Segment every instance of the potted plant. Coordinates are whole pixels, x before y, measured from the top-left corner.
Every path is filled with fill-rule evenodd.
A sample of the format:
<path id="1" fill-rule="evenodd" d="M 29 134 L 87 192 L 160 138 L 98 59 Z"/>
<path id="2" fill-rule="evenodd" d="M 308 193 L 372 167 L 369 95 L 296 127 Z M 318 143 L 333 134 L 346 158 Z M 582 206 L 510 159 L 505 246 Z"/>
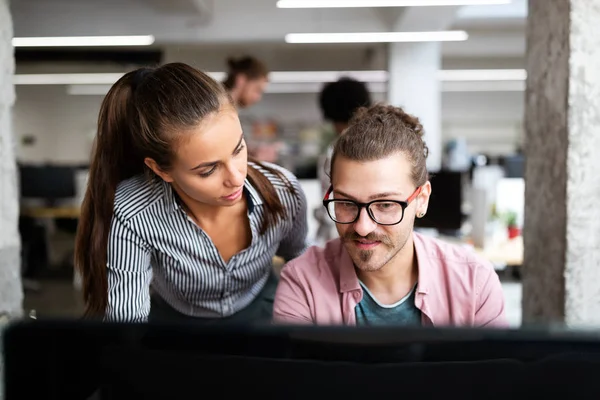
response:
<path id="1" fill-rule="evenodd" d="M 508 233 L 508 238 L 511 239 L 518 237 L 521 233 L 521 230 L 517 223 L 517 213 L 512 211 L 510 211 L 505 214 L 505 219 L 507 227 Z"/>

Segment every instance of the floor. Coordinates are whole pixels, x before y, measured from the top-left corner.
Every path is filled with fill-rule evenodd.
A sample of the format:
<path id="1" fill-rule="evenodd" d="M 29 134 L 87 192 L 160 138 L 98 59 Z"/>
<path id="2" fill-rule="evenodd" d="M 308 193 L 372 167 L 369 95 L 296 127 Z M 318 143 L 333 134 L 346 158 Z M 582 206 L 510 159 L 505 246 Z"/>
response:
<path id="1" fill-rule="evenodd" d="M 24 305 L 26 315 L 47 318 L 59 317 L 76 318 L 82 315 L 83 311 L 83 304 L 80 293 L 74 289 L 72 280 L 59 279 L 40 281 L 39 290 L 35 291 L 26 291 Z M 519 327 L 521 323 L 521 282 L 511 281 L 502 283 L 505 295 L 507 316 L 511 327 Z"/>

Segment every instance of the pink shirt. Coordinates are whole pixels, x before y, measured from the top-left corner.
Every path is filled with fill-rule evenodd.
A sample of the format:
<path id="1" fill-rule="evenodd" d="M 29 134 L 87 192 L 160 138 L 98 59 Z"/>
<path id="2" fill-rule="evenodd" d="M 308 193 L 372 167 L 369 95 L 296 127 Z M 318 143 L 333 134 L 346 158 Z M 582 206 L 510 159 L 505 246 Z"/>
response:
<path id="1" fill-rule="evenodd" d="M 471 250 L 418 234 L 413 232 L 414 243 L 418 266 L 418 282 L 415 298 L 415 306 L 421 310 L 423 326 L 440 326 L 507 327 L 508 323 L 505 315 L 504 296 L 498 276 L 489 262 L 483 261 Z M 326 325 L 342 324 L 356 325 L 355 307 L 361 301 L 363 294 L 353 264 L 340 239 L 328 241 L 325 248 L 313 246 L 301 256 L 291 261 L 283 268 L 274 303 L 274 322 L 279 323 L 312 323 Z"/>

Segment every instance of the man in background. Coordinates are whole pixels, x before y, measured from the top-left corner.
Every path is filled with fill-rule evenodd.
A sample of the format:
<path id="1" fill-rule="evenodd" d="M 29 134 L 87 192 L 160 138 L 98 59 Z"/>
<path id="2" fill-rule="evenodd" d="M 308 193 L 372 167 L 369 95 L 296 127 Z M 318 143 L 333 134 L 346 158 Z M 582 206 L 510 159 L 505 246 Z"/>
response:
<path id="1" fill-rule="evenodd" d="M 341 135 L 348 126 L 348 124 L 354 113 L 358 108 L 371 106 L 372 101 L 369 91 L 364 83 L 348 77 L 342 77 L 338 81 L 327 83 L 323 88 L 319 96 L 319 105 L 324 119 L 332 124 L 335 134 L 335 138 Z M 319 207 L 313 212 L 319 224 L 316 236 L 317 242 L 325 242 L 336 237 L 335 225 L 328 216 L 323 207 Z M 318 160 L 317 170 L 319 179 L 321 183 L 322 192 L 324 195 L 330 185 L 330 181 L 329 177 L 332 152 L 332 144 L 330 143 L 327 147 L 325 154 L 321 155 Z"/>
<path id="2" fill-rule="evenodd" d="M 250 107 L 260 102 L 267 86 L 269 71 L 265 63 L 252 56 L 244 56 L 239 58 L 229 58 L 227 61 L 228 69 L 227 76 L 223 84 L 227 89 L 236 107 L 242 109 Z M 275 162 L 278 158 L 278 155 L 281 144 L 277 142 L 273 143 L 252 143 L 249 139 L 248 144 L 248 149 L 249 155 L 261 161 Z"/>
<path id="3" fill-rule="evenodd" d="M 247 108 L 257 103 L 261 100 L 266 87 L 268 83 L 268 69 L 263 62 L 251 56 L 245 56 L 238 59 L 230 58 L 227 60 L 228 70 L 227 76 L 223 84 L 227 89 L 237 107 L 242 108 Z"/>

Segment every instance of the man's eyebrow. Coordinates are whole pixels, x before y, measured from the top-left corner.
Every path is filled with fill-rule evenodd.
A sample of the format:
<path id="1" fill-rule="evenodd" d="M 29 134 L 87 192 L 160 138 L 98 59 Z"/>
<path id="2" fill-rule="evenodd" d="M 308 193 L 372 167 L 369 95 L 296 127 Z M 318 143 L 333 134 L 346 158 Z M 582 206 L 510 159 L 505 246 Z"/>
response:
<path id="1" fill-rule="evenodd" d="M 369 196 L 368 200 L 370 201 L 387 197 L 400 196 L 401 194 L 397 192 L 381 192 L 383 193 L 379 193 Z M 357 201 L 356 198 L 348 194 L 338 190 L 334 190 L 334 193 L 336 193 L 351 200 Z"/>
<path id="2" fill-rule="evenodd" d="M 209 161 L 211 162 L 207 162 L 201 163 L 195 167 L 190 170 L 193 171 L 201 168 L 213 166 L 219 163 L 219 161 Z M 244 138 L 243 132 L 240 138 L 240 139 L 232 152 L 232 154 L 234 154 L 240 146 Z"/>

